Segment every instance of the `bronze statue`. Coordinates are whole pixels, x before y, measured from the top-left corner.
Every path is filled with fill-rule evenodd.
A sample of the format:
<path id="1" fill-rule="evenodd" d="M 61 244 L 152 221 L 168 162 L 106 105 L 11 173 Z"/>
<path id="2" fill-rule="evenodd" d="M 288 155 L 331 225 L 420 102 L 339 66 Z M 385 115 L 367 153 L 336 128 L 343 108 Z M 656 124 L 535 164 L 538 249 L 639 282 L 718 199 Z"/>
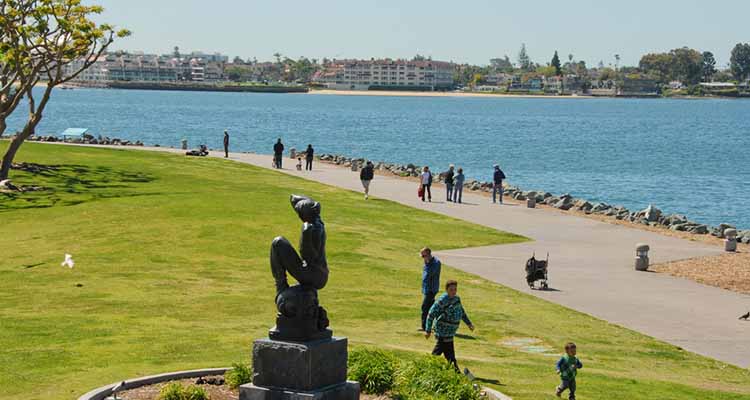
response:
<path id="1" fill-rule="evenodd" d="M 290 242 L 285 237 L 278 237 L 273 240 L 270 255 L 270 264 L 276 287 L 276 302 L 278 311 L 277 324 L 269 333 L 270 339 L 281 340 L 306 341 L 332 337 L 332 332 L 327 328 L 329 323 L 326 312 L 318 303 L 317 290 L 324 288 L 327 282 L 329 272 L 325 252 L 326 234 L 324 224 L 320 217 L 321 204 L 307 197 L 292 194 L 290 202 L 303 223 L 298 254 Z M 290 287 L 287 280 L 287 272 L 300 284 Z"/>

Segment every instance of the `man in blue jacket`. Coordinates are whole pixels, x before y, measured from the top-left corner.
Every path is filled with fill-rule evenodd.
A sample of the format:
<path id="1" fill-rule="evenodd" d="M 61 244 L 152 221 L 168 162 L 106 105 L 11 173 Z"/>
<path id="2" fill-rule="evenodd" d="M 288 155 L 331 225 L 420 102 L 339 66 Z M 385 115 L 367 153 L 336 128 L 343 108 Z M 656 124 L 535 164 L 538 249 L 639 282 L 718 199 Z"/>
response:
<path id="1" fill-rule="evenodd" d="M 500 204 L 503 204 L 503 181 L 506 177 L 502 170 L 500 169 L 499 165 L 495 164 L 494 166 L 493 181 L 493 193 L 492 198 L 494 204 L 498 200 Z M 497 196 L 499 199 L 496 199 Z"/>
<path id="2" fill-rule="evenodd" d="M 424 262 L 422 278 L 422 290 L 423 298 L 421 320 L 421 327 L 420 331 L 424 331 L 426 327 L 426 322 L 430 309 L 434 303 L 436 295 L 440 289 L 440 276 L 441 264 L 440 260 L 433 256 L 430 248 L 426 247 L 419 252 Z"/>

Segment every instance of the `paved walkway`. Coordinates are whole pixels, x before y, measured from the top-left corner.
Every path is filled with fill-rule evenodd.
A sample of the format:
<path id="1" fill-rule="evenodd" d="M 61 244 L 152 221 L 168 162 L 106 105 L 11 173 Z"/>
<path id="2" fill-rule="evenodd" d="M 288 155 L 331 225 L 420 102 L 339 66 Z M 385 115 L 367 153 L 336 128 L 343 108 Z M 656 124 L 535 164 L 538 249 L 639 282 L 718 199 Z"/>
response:
<path id="1" fill-rule="evenodd" d="M 641 230 L 541 209 L 529 209 L 520 205 L 493 205 L 486 196 L 464 192 L 464 204 L 445 203 L 445 192 L 435 187 L 433 203 L 423 203 L 416 196 L 416 182 L 392 177 L 376 176 L 371 187 L 371 196 L 392 200 L 413 207 L 443 214 L 500 230 L 521 234 L 535 240 L 525 243 L 437 252 L 444 263 L 504 285 L 643 333 L 691 351 L 745 368 L 750 367 L 750 322 L 738 321 L 737 317 L 750 309 L 750 296 L 699 284 L 689 280 L 648 272 L 637 272 L 633 268 L 636 243 L 645 242 L 651 246 L 651 262 L 656 263 L 722 253 L 720 248 Z M 285 173 L 346 189 L 361 191 L 358 174 L 345 168 L 316 162 L 312 172 L 292 170 L 297 162 L 285 157 Z M 549 276 L 551 291 L 530 290 L 525 281 L 524 264 L 534 251 L 539 257 L 550 253 Z M 271 156 L 233 153 L 230 159 L 266 168 L 271 166 Z"/>

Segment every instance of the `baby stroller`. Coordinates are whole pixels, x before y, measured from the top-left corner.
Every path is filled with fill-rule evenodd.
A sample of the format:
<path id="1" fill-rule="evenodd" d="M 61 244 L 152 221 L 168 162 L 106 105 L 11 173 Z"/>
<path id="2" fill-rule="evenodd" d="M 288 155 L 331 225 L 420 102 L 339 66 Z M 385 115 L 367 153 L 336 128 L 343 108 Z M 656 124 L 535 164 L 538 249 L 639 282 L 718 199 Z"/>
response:
<path id="1" fill-rule="evenodd" d="M 530 288 L 533 289 L 548 290 L 548 272 L 549 252 L 546 260 L 537 260 L 534 253 L 531 258 L 527 260 L 525 268 L 527 282 Z M 541 284 L 536 288 L 535 283 L 538 281 Z"/>

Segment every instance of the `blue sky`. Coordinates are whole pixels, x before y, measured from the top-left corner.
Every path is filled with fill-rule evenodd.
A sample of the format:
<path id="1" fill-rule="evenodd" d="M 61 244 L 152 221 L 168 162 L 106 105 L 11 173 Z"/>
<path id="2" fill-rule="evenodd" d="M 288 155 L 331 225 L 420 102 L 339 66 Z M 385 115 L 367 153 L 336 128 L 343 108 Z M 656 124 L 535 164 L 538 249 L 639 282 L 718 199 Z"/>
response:
<path id="1" fill-rule="evenodd" d="M 418 53 L 441 60 L 486 64 L 490 58 L 508 55 L 515 61 L 522 42 L 535 62 L 548 63 L 556 49 L 563 60 L 570 54 L 592 66 L 603 60 L 605 64 L 614 63 L 614 54 L 621 54 L 621 65 L 635 65 L 642 54 L 685 46 L 713 52 L 722 68 L 728 62 L 731 49 L 737 42 L 750 42 L 750 0 L 690 1 L 631 0 L 611 2 L 605 0 L 533 1 L 476 0 L 472 1 L 418 0 L 289 0 L 283 1 L 229 0 L 90 0 L 106 8 L 101 20 L 132 29 L 133 37 L 121 41 L 113 48 L 163 53 L 177 46 L 186 51 L 199 50 L 268 60 L 277 51 L 289 57 L 331 58 L 410 57 Z"/>

